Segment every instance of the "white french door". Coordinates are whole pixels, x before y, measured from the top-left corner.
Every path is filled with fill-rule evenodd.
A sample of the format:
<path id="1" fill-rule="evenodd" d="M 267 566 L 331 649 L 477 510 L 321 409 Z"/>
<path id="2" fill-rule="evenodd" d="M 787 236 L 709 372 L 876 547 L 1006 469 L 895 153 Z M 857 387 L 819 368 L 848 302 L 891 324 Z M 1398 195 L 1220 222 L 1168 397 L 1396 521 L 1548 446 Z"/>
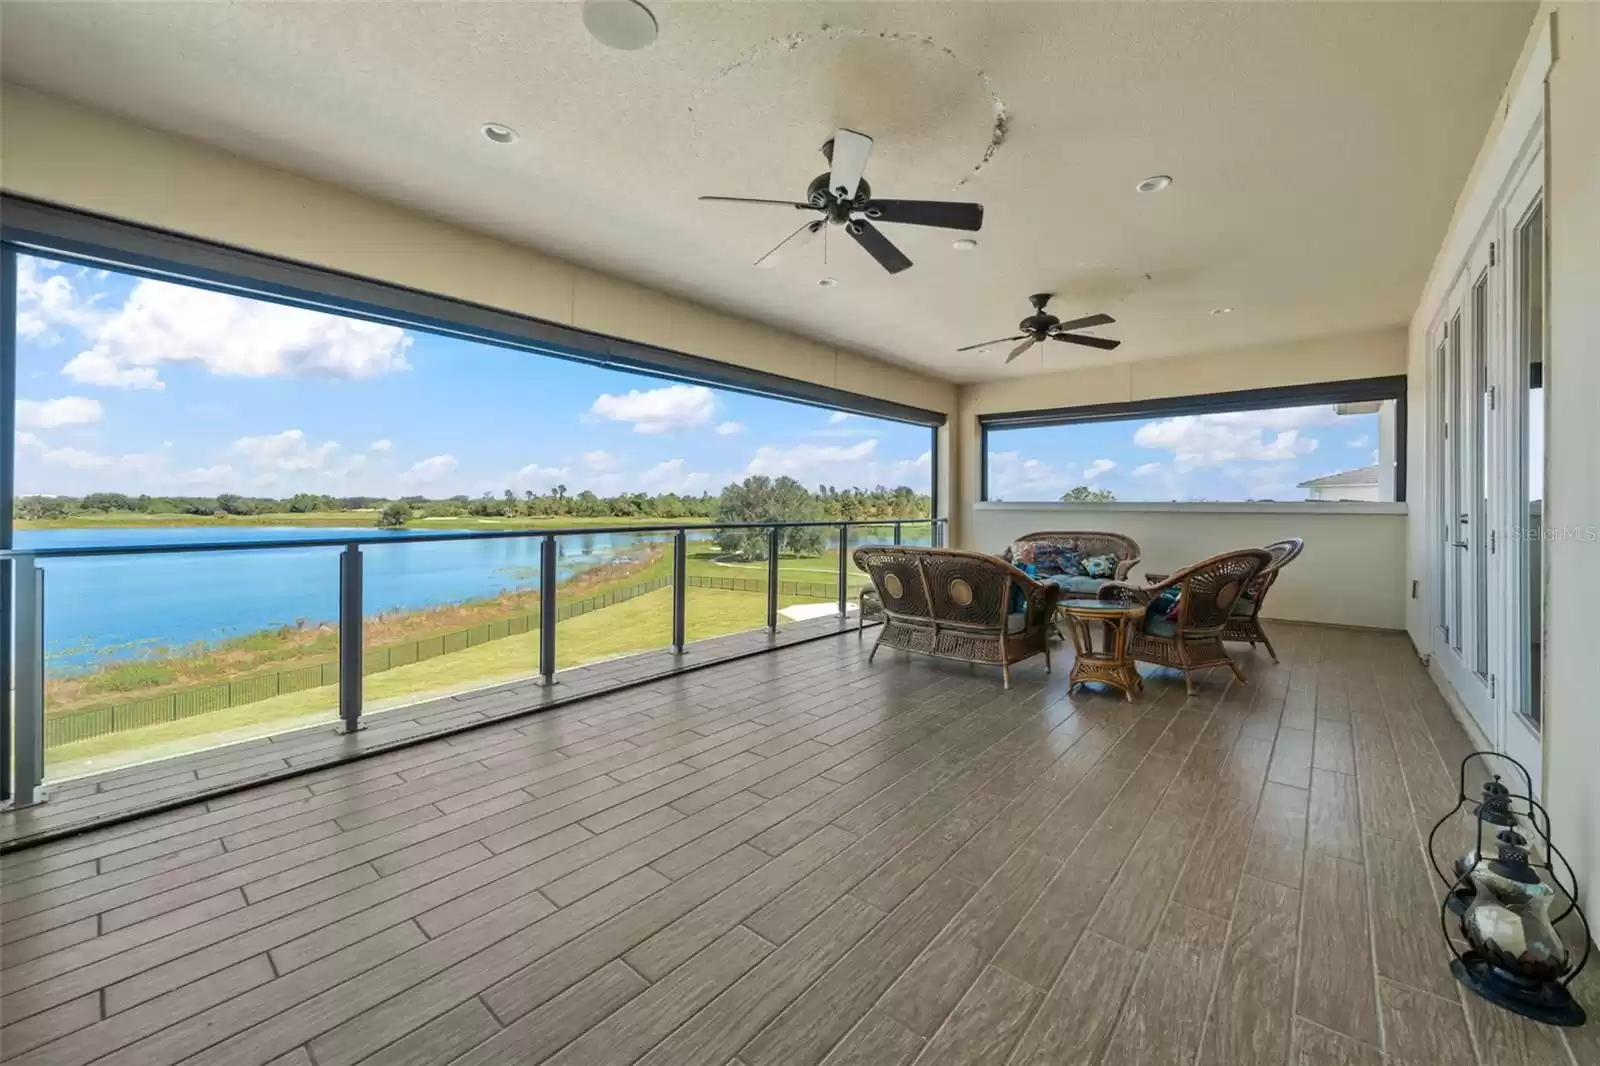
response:
<path id="1" fill-rule="evenodd" d="M 1490 381 L 1493 329 L 1490 261 L 1494 242 L 1487 233 L 1474 249 L 1444 308 L 1435 343 L 1439 387 L 1439 513 L 1441 614 L 1438 621 L 1442 668 L 1468 711 L 1489 738 L 1497 736 L 1494 709 L 1498 685 L 1491 680 L 1490 555 L 1498 543 L 1489 521 L 1492 430 Z"/>
<path id="2" fill-rule="evenodd" d="M 1542 149 L 1534 139 L 1437 314 L 1429 337 L 1433 380 L 1430 417 L 1433 485 L 1435 659 L 1443 674 L 1491 745 L 1525 763 L 1539 785 L 1544 597 L 1544 358 L 1545 227 Z"/>

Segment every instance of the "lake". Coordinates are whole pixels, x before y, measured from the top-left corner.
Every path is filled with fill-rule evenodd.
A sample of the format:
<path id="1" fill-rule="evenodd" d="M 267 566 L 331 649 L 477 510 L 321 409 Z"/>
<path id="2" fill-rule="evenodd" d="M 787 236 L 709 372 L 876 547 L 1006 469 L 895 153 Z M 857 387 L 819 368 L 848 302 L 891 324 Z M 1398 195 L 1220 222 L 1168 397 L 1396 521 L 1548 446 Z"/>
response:
<path id="1" fill-rule="evenodd" d="M 99 658 L 133 656 L 157 648 L 216 641 L 301 621 L 337 620 L 339 548 L 286 548 L 278 550 L 44 560 L 46 656 L 52 671 L 81 669 Z M 538 587 L 539 537 L 384 543 L 384 534 L 371 528 L 249 527 L 186 527 L 17 530 L 16 550 L 114 545 L 187 544 L 211 542 L 324 540 L 348 536 L 363 543 L 365 612 L 369 614 L 417 609 Z M 558 575 L 563 581 L 597 565 L 628 559 L 648 543 L 670 544 L 671 534 L 637 534 L 620 531 L 558 537 Z M 927 526 L 907 526 L 906 542 L 926 541 Z M 690 531 L 691 540 L 708 540 L 712 533 Z"/>

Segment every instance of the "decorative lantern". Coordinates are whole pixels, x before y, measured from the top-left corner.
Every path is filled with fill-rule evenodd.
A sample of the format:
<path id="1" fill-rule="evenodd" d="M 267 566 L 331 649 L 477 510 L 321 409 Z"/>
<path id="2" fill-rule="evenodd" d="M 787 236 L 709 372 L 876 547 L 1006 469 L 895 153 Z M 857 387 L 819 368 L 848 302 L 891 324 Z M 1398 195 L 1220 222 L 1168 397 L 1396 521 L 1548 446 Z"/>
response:
<path id="1" fill-rule="evenodd" d="M 1518 762 L 1493 752 L 1473 752 L 1462 761 L 1458 783 L 1458 804 L 1436 824 L 1428 839 L 1430 861 L 1448 889 L 1440 909 L 1440 925 L 1454 958 L 1450 969 L 1457 980 L 1488 1001 L 1547 1025 L 1578 1026 L 1587 1019 L 1567 988 L 1588 961 L 1589 926 L 1576 901 L 1576 882 L 1569 864 L 1550 840 L 1548 815 L 1531 794 L 1531 776 Z M 1468 802 L 1465 791 L 1466 764 L 1475 757 L 1502 760 L 1518 768 L 1529 787 L 1528 795 L 1511 794 L 1498 775 L 1484 785 L 1475 808 L 1476 845 L 1452 862 L 1455 878 L 1447 877 L 1433 858 L 1435 834 Z M 1555 926 L 1570 914 L 1578 915 L 1585 950 L 1575 965 Z M 1551 862 L 1532 862 L 1529 839 L 1566 868 L 1567 882 L 1563 883 Z M 1457 914 L 1460 931 L 1470 948 L 1458 953 L 1447 925 L 1449 913 Z M 1552 920 L 1550 909 L 1564 896 L 1566 908 Z"/>

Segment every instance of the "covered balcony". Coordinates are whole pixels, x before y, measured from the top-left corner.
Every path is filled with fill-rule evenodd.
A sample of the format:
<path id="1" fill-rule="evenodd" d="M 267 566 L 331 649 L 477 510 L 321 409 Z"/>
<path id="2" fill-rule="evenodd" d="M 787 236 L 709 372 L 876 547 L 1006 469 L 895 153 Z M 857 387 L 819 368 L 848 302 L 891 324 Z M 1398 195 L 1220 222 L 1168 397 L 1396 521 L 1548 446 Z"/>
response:
<path id="1" fill-rule="evenodd" d="M 1600 1064 L 1600 972 L 1582 910 L 1600 911 L 1597 663 L 1586 639 L 1597 590 L 1595 279 L 1600 276 L 1600 10 L 1588 4 L 696 4 L 593 0 L 545 5 L 8 5 L 0 13 L 0 692 L 0 1062 L 17 1064 L 860 1066 L 1375 1066 Z M 1533 872 L 1516 924 L 1528 949 L 1491 972 L 1479 915 L 1504 902 L 1504 869 Z M 1504 810 L 1516 835 L 1495 842 L 1479 822 Z"/>

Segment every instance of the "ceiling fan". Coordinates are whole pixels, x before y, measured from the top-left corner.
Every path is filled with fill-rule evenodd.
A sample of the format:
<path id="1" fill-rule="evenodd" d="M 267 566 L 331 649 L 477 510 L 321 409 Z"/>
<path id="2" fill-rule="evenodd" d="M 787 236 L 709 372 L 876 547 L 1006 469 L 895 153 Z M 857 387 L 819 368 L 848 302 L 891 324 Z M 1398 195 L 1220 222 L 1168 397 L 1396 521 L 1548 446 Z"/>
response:
<path id="1" fill-rule="evenodd" d="M 781 206 L 821 212 L 822 218 L 807 222 L 755 262 L 757 267 L 770 267 L 821 233 L 826 225 L 840 226 L 891 275 L 909 268 L 913 263 L 874 225 L 875 221 L 973 231 L 981 230 L 984 206 L 976 203 L 912 200 L 875 199 L 863 175 L 874 141 L 864 134 L 841 127 L 821 148 L 832 170 L 811 180 L 804 202 L 721 196 L 700 196 L 701 201 L 729 202 Z"/>
<path id="2" fill-rule="evenodd" d="M 1119 341 L 1069 331 L 1112 324 L 1116 321 L 1107 314 L 1096 314 L 1064 322 L 1055 316 L 1047 313 L 1044 309 L 1054 294 L 1037 294 L 1028 297 L 1034 308 L 1034 314 L 1021 320 L 1018 327 L 1023 332 L 1016 336 L 998 339 L 958 349 L 961 353 L 1019 340 L 1025 342 L 1012 349 L 1005 362 L 1010 363 L 1037 343 L 1049 339 L 1111 351 L 1121 345 Z"/>

